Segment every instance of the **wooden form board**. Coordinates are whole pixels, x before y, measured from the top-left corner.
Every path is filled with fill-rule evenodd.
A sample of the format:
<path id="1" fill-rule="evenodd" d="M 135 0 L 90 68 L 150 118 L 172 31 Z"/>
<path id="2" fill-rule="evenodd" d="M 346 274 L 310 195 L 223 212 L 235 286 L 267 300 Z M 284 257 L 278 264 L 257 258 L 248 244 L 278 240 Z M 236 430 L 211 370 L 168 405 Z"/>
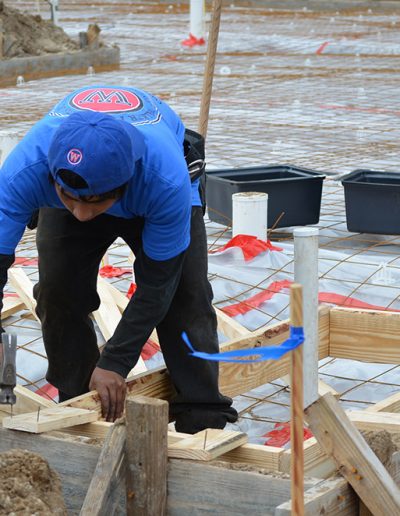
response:
<path id="1" fill-rule="evenodd" d="M 248 514 L 254 516 L 260 516 L 273 515 L 276 507 L 290 498 L 290 479 L 277 476 L 271 476 L 264 472 L 260 472 L 248 466 L 247 470 L 233 469 L 220 462 L 213 464 L 188 461 L 176 459 L 169 459 L 168 483 L 167 514 L 173 516 L 180 516 L 192 514 L 214 514 L 218 516 L 224 516 L 228 515 L 241 516 Z M 306 480 L 305 485 L 307 489 L 315 485 L 319 480 Z"/>
<path id="2" fill-rule="evenodd" d="M 359 516 L 359 499 L 347 481 L 347 480 L 340 476 L 336 476 L 319 483 L 305 491 L 304 498 L 304 516 L 328 515 L 333 516 Z M 292 516 L 291 501 L 287 501 L 276 508 L 273 516 Z"/>
<path id="3" fill-rule="evenodd" d="M 64 499 L 66 503 L 69 514 L 78 515 L 83 502 L 101 450 L 100 446 L 86 443 L 73 441 L 69 438 L 65 439 L 53 437 L 47 434 L 32 434 L 10 430 L 0 427 L 0 452 L 5 452 L 15 448 L 25 449 L 39 454 L 49 462 L 50 467 L 56 471 L 60 476 Z"/>
<path id="4" fill-rule="evenodd" d="M 220 372 L 220 388 L 223 393 L 229 396 L 235 396 L 259 386 L 282 377 L 289 372 L 289 359 L 285 358 L 279 361 L 274 361 L 246 364 L 226 363 L 221 365 Z M 150 396 L 168 400 L 175 392 L 166 368 L 160 368 L 148 373 L 143 373 L 127 382 L 127 388 L 128 394 Z M 225 343 L 220 347 L 224 351 L 237 349 L 256 348 L 262 346 L 275 345 L 281 343 L 288 337 L 289 327 L 288 321 L 284 321 L 254 333 L 249 337 L 237 339 Z M 322 307 L 319 312 L 320 317 L 319 321 L 320 341 L 319 353 L 321 358 L 325 358 L 328 352 L 329 342 L 329 311 L 328 307 Z M 100 411 L 100 402 L 97 392 L 93 391 L 67 401 L 65 405 Z"/>
<path id="5" fill-rule="evenodd" d="M 358 310 L 343 308 L 332 308 L 330 312 L 330 337 L 329 356 L 337 358 L 344 358 L 368 362 L 395 364 L 400 363 L 400 313 L 369 310 Z"/>
<path id="6" fill-rule="evenodd" d="M 97 420 L 98 416 L 97 412 L 83 409 L 79 409 L 71 407 L 58 407 L 39 409 L 35 412 L 8 417 L 3 419 L 3 427 L 16 430 L 33 433 L 40 433 L 80 424 L 92 422 Z"/>
<path id="7" fill-rule="evenodd" d="M 332 456 L 340 472 L 348 481 L 371 512 L 376 515 L 400 514 L 400 491 L 392 478 L 361 435 L 346 416 L 342 408 L 332 395 L 328 393 L 310 405 L 305 411 L 306 417 L 311 429 L 316 436 L 320 444 L 328 455 Z"/>
<path id="8" fill-rule="evenodd" d="M 267 475 L 249 467 L 245 471 L 235 470 L 222 463 L 214 465 L 176 459 L 170 459 L 168 469 L 168 514 L 178 516 L 194 513 L 194 511 L 208 509 L 220 516 L 228 514 L 239 516 L 245 514 L 260 515 L 273 514 L 274 508 L 290 498 L 290 479 Z M 40 454 L 48 461 L 50 465 L 61 477 L 64 497 L 70 514 L 79 514 L 92 478 L 99 488 L 102 479 L 107 478 L 100 473 L 102 464 L 113 471 L 112 478 L 118 479 L 118 466 L 107 464 L 101 458 L 102 448 L 95 445 L 58 438 L 44 434 L 39 435 L 23 433 L 0 428 L 0 452 L 7 451 L 12 448 L 23 448 Z M 104 492 L 99 494 L 107 504 L 118 502 L 107 495 L 116 485 L 111 478 L 111 485 L 106 483 L 102 484 L 105 488 Z M 100 504 L 94 504 L 90 516 L 114 514 L 111 510 L 107 513 L 94 511 Z M 310 488 L 317 484 L 318 480 L 306 480 L 306 489 Z M 89 501 L 94 494 L 91 489 Z M 113 456 L 110 461 L 117 462 Z M 111 506 L 105 504 L 104 509 Z"/>

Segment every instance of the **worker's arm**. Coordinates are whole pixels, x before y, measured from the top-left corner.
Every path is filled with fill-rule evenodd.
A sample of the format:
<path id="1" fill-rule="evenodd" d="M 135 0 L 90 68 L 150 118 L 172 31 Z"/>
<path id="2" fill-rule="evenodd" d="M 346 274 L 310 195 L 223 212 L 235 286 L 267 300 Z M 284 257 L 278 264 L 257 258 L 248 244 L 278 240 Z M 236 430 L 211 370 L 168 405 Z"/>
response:
<path id="1" fill-rule="evenodd" d="M 114 334 L 107 343 L 91 379 L 90 388 L 98 391 L 101 399 L 104 417 L 111 421 L 122 415 L 125 395 L 125 384 L 123 380 L 137 361 L 139 357 L 143 346 L 149 337 L 153 329 L 162 321 L 168 310 L 180 279 L 183 261 L 185 253 L 181 253 L 176 257 L 163 261 L 152 260 L 141 250 L 136 257 L 134 266 L 137 289 L 126 309 Z"/>
<path id="2" fill-rule="evenodd" d="M 3 293 L 4 287 L 7 281 L 7 271 L 14 261 L 15 257 L 14 255 L 8 255 L 0 254 L 0 334 L 4 331 L 2 327 L 1 320 L 1 311 L 3 307 Z"/>

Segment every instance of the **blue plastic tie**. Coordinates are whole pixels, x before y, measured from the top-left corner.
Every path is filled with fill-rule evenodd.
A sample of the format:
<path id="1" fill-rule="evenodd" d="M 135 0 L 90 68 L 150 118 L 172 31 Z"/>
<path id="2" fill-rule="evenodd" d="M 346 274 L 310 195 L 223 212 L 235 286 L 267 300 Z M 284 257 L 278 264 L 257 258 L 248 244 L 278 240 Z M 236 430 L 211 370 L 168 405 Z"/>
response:
<path id="1" fill-rule="evenodd" d="M 304 342 L 304 332 L 303 327 L 294 327 L 290 326 L 290 337 L 278 346 L 261 347 L 242 350 L 234 350 L 226 352 L 216 353 L 209 353 L 196 351 L 193 347 L 185 331 L 182 334 L 182 338 L 190 350 L 192 356 L 206 360 L 214 361 L 233 362 L 240 362 L 244 363 L 259 362 L 269 360 L 277 360 L 279 359 L 288 352 L 295 349 Z M 250 356 L 259 358 L 244 358 Z"/>

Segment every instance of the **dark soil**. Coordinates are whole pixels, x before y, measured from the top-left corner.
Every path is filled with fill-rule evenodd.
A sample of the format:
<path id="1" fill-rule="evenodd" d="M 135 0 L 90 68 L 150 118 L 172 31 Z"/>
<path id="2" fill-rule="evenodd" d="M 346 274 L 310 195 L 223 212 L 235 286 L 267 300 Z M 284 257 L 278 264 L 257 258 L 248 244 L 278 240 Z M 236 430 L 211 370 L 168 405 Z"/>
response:
<path id="1" fill-rule="evenodd" d="M 0 1 L 0 29 L 2 27 L 3 36 L 2 43 L 2 59 L 17 57 L 38 56 L 51 53 L 56 53 L 79 50 L 79 43 L 69 38 L 62 28 L 56 26 L 50 21 L 43 20 L 40 15 L 32 15 L 25 13 L 4 5 L 4 2 Z"/>

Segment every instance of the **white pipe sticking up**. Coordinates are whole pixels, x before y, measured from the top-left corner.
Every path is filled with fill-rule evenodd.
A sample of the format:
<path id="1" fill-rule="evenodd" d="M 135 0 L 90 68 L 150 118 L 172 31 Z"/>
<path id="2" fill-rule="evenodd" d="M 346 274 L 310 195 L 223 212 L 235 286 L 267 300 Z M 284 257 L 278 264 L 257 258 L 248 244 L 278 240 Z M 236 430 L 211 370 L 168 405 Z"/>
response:
<path id="1" fill-rule="evenodd" d="M 240 234 L 255 236 L 261 240 L 267 240 L 268 208 L 268 194 L 259 192 L 240 192 L 232 195 L 232 237 L 236 236 Z"/>
<path id="2" fill-rule="evenodd" d="M 190 34 L 200 41 L 201 38 L 205 39 L 205 4 L 204 0 L 190 0 Z"/>
<path id="3" fill-rule="evenodd" d="M 48 0 L 49 5 L 50 3 L 51 15 L 51 19 L 54 25 L 58 25 L 59 23 L 59 0 Z"/>
<path id="4" fill-rule="evenodd" d="M 294 229 L 294 281 L 301 284 L 303 288 L 303 321 L 305 337 L 303 352 L 304 396 L 304 407 L 308 406 L 318 398 L 318 344 L 319 340 L 318 331 L 318 240 L 319 230 L 315 228 L 302 227 Z"/>

